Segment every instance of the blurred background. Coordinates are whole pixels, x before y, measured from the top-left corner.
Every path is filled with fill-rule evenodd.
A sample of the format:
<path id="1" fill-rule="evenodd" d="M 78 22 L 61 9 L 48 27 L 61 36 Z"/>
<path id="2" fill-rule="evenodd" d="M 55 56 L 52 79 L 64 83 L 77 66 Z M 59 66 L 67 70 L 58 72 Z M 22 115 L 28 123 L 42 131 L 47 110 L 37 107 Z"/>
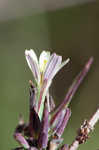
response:
<path id="1" fill-rule="evenodd" d="M 42 50 L 48 50 L 56 53 L 63 56 L 63 60 L 70 56 L 71 62 L 60 71 L 55 78 L 51 87 L 51 92 L 54 98 L 57 105 L 63 100 L 68 89 L 73 80 L 86 63 L 90 56 L 94 56 L 94 62 L 90 71 L 72 100 L 70 107 L 72 111 L 72 115 L 68 125 L 64 133 L 64 143 L 71 144 L 75 137 L 77 129 L 79 128 L 84 119 L 89 119 L 90 117 L 99 106 L 99 40 L 99 1 L 93 0 L 49 0 L 42 0 L 42 2 L 39 0 L 35 1 L 31 0 L 30 1 L 24 0 L 18 1 L 20 0 L 0 0 L 0 150 L 10 150 L 18 145 L 14 140 L 12 136 L 16 125 L 17 126 L 19 113 L 23 113 L 25 121 L 28 121 L 29 105 L 29 86 L 28 81 L 33 78 L 31 72 L 28 67 L 25 59 L 24 54 L 25 49 L 33 48 L 36 52 L 38 57 Z M 99 122 L 94 131 L 91 135 L 91 137 L 85 144 L 80 146 L 79 150 L 95 150 L 99 148 Z"/>

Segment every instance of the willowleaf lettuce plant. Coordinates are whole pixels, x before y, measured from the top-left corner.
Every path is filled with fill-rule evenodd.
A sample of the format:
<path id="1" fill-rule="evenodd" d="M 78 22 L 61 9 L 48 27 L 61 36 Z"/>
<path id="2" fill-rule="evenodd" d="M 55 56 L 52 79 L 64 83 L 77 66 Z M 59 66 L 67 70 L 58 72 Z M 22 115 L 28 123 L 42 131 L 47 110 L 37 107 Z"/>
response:
<path id="1" fill-rule="evenodd" d="M 20 116 L 18 125 L 17 126 L 14 133 L 14 137 L 16 141 L 20 144 L 20 147 L 15 148 L 14 150 L 23 150 L 21 149 L 28 150 L 43 150 L 41 149 L 48 150 L 57 150 L 55 149 L 64 150 L 69 150 L 70 148 L 67 144 L 62 145 L 62 141 L 63 141 L 62 135 L 71 115 L 71 111 L 69 107 L 69 104 L 76 91 L 84 78 L 88 72 L 93 61 L 93 57 L 91 57 L 85 65 L 81 72 L 80 72 L 74 80 L 67 93 L 62 103 L 57 107 L 55 107 L 55 104 L 53 98 L 49 93 L 49 89 L 53 80 L 53 79 L 60 69 L 66 65 L 70 60 L 69 58 L 62 62 L 62 56 L 60 56 L 55 53 L 51 54 L 47 51 L 43 51 L 40 55 L 39 60 L 37 57 L 33 49 L 29 50 L 25 50 L 25 54 L 26 60 L 30 69 L 32 72 L 34 80 L 34 84 L 31 80 L 29 81 L 30 85 L 30 96 L 29 100 L 30 104 L 29 109 L 29 121 L 28 123 L 24 123 L 22 116 Z"/>

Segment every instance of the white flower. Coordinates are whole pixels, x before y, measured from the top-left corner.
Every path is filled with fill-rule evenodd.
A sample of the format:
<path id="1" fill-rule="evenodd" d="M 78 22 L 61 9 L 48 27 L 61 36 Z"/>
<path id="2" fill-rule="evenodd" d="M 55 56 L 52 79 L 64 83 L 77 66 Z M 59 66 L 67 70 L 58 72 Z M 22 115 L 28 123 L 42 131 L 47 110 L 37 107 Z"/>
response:
<path id="1" fill-rule="evenodd" d="M 62 57 L 58 55 L 57 56 L 54 52 L 51 56 L 50 53 L 51 52 L 45 51 L 44 51 L 40 54 L 39 61 L 34 51 L 32 49 L 30 50 L 26 50 L 25 53 L 26 59 L 30 69 L 31 69 L 32 72 L 36 81 L 38 84 L 39 85 L 41 86 L 42 85 L 44 80 L 48 80 L 51 81 L 59 70 L 66 64 L 69 62 L 69 58 L 65 61 L 62 63 Z"/>
<path id="2" fill-rule="evenodd" d="M 62 62 L 62 56 L 60 56 L 55 53 L 54 52 L 51 56 L 49 51 L 44 51 L 40 54 L 39 61 L 34 51 L 32 49 L 30 50 L 26 50 L 25 53 L 26 59 L 30 69 L 31 69 L 32 72 L 35 80 L 37 83 L 38 95 L 40 96 L 37 96 L 37 111 L 39 115 L 39 116 L 41 120 L 44 105 L 45 97 L 47 93 L 49 87 L 50 87 L 52 80 L 58 71 L 65 65 L 69 62 L 69 57 L 66 61 Z"/>

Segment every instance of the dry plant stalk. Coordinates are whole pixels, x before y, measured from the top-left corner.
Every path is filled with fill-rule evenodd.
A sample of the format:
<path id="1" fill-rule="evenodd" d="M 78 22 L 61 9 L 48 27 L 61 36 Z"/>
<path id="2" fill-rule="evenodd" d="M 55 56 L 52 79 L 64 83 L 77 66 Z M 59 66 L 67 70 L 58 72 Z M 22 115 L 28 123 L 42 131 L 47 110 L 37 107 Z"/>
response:
<path id="1" fill-rule="evenodd" d="M 56 109 L 55 104 L 53 98 L 50 94 L 49 91 L 50 86 L 54 77 L 58 71 L 68 63 L 70 59 L 69 58 L 63 62 L 62 61 L 62 56 L 57 55 L 56 53 L 50 54 L 50 52 L 43 51 L 40 55 L 39 60 L 38 59 L 34 51 L 32 50 L 26 50 L 25 52 L 25 56 L 29 67 L 33 74 L 34 78 L 34 84 L 31 80 L 29 81 L 30 85 L 30 96 L 29 117 L 29 121 L 28 123 L 24 123 L 22 116 L 20 116 L 18 125 L 17 126 L 14 133 L 14 137 L 15 139 L 21 146 L 14 149 L 12 150 L 39 150 L 37 149 L 44 150 L 57 150 L 55 149 L 62 150 L 76 150 L 80 143 L 84 143 L 87 138 L 88 134 L 95 124 L 98 120 L 97 117 L 98 115 L 99 116 L 99 111 L 98 109 L 98 114 L 96 113 L 89 122 L 84 122 L 79 131 L 78 135 L 72 145 L 69 146 L 65 144 L 61 146 L 59 145 L 62 143 L 63 139 L 62 140 L 62 135 L 71 115 L 71 111 L 69 107 L 69 104 L 71 100 L 78 88 L 81 83 L 88 72 L 90 68 L 93 61 L 93 57 L 90 58 L 82 70 L 77 76 L 70 87 L 62 103 Z M 84 132 L 83 134 L 81 133 Z"/>
<path id="2" fill-rule="evenodd" d="M 86 119 L 78 131 L 77 137 L 76 137 L 74 142 L 69 146 L 69 150 L 77 150 L 80 145 L 81 144 L 85 143 L 89 136 L 87 135 L 92 131 L 93 131 L 95 124 L 98 122 L 99 118 L 99 107 L 96 112 L 94 114 L 88 122 Z"/>

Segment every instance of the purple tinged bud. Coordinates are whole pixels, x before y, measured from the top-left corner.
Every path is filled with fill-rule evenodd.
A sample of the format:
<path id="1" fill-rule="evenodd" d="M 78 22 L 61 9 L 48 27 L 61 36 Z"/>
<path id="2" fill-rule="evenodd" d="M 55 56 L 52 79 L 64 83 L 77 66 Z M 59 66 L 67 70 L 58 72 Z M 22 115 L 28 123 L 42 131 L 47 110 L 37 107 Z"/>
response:
<path id="1" fill-rule="evenodd" d="M 30 146 L 29 145 L 25 138 L 23 137 L 21 133 L 16 133 L 15 132 L 14 137 L 18 143 L 22 145 L 25 149 L 29 149 Z"/>
<path id="2" fill-rule="evenodd" d="M 29 125 L 29 129 L 31 137 L 32 137 L 38 134 L 41 126 L 41 123 L 38 115 L 37 112 L 36 113 L 34 106 L 30 111 Z"/>
<path id="3" fill-rule="evenodd" d="M 69 146 L 67 144 L 63 144 L 65 145 L 61 146 L 59 150 L 69 150 Z"/>
<path id="4" fill-rule="evenodd" d="M 64 116 L 66 112 L 65 110 L 62 110 L 59 118 L 58 119 L 56 118 L 57 119 L 57 123 L 55 127 L 53 128 L 53 132 L 56 132 L 59 127 L 60 127 L 63 120 Z"/>
<path id="5" fill-rule="evenodd" d="M 49 118 L 48 105 L 45 99 L 44 108 L 43 115 L 42 119 L 40 132 L 39 136 L 38 141 L 39 148 L 46 148 L 47 147 L 48 139 L 48 134 L 49 122 Z"/>
<path id="6" fill-rule="evenodd" d="M 69 108 L 68 109 L 67 107 L 66 112 L 60 126 L 59 127 L 56 132 L 56 135 L 59 137 L 61 137 L 63 133 L 65 128 L 67 125 L 69 119 L 71 115 L 71 112 Z"/>
<path id="7" fill-rule="evenodd" d="M 77 76 L 72 84 L 69 89 L 64 100 L 61 104 L 57 109 L 55 112 L 56 114 L 65 107 L 66 108 L 69 104 L 72 98 L 76 92 L 78 88 L 82 82 L 84 78 L 90 69 L 91 66 L 93 62 L 93 57 L 91 57 L 85 65 L 83 69 Z"/>
<path id="8" fill-rule="evenodd" d="M 60 126 L 63 120 L 64 116 L 66 112 L 66 109 L 64 109 L 62 110 L 52 117 L 51 121 L 50 122 L 51 130 L 52 128 L 53 132 L 54 134 Z"/>

